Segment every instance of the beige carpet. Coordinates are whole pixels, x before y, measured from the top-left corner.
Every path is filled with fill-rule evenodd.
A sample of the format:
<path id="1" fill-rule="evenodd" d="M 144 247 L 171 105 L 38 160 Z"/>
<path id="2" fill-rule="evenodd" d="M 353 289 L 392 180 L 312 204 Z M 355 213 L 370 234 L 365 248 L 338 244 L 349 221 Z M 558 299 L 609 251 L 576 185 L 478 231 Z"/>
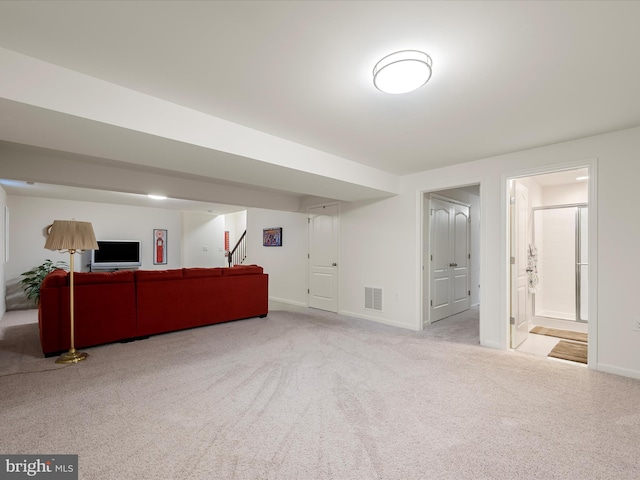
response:
<path id="1" fill-rule="evenodd" d="M 577 332 L 566 330 L 537 326 L 531 329 L 530 333 L 551 336 L 568 340 L 571 340 L 583 342 L 588 342 L 588 334 L 586 333 Z"/>
<path id="2" fill-rule="evenodd" d="M 588 352 L 587 344 L 572 342 L 561 340 L 550 352 L 547 356 L 581 363 L 587 364 Z"/>
<path id="3" fill-rule="evenodd" d="M 86 349 L 91 356 L 82 364 L 60 367 L 39 355 L 35 312 L 19 315 L 9 312 L 0 322 L 0 390 L 0 451 L 4 453 L 78 453 L 80 480 L 211 479 L 337 480 L 342 479 L 640 479 L 638 448 L 640 382 L 538 357 L 455 342 L 455 335 L 446 336 L 442 326 L 419 333 L 401 330 L 343 316 L 274 304 L 268 317 L 230 323 L 152 337 L 142 341 Z"/>

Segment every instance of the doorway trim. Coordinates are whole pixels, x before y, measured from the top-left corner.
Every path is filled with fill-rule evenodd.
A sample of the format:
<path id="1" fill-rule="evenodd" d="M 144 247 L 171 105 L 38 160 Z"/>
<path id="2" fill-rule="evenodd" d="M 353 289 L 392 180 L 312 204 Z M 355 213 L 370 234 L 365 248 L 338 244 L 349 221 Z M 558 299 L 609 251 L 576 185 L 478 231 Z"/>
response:
<path id="1" fill-rule="evenodd" d="M 417 227 L 416 258 L 420 259 L 416 266 L 416 276 L 418 288 L 416 299 L 416 307 L 418 312 L 415 330 L 422 331 L 425 325 L 429 324 L 429 315 L 427 306 L 430 300 L 430 285 L 425 280 L 425 273 L 428 269 L 427 258 L 424 251 L 425 234 L 425 223 L 429 220 L 425 208 L 425 196 L 429 194 L 439 195 L 439 192 L 444 190 L 459 189 L 472 186 L 478 186 L 479 190 L 480 205 L 476 213 L 479 217 L 480 223 L 478 238 L 479 256 L 479 285 L 486 285 L 484 262 L 486 257 L 485 243 L 485 207 L 486 203 L 484 181 L 482 177 L 462 183 L 454 183 L 444 184 L 439 187 L 416 191 L 417 213 L 416 223 Z M 492 346 L 485 341 L 484 334 L 486 327 L 483 323 L 483 318 L 486 318 L 486 289 L 480 288 L 479 295 L 479 318 L 480 344 L 484 346 Z"/>
<path id="2" fill-rule="evenodd" d="M 581 160 L 525 169 L 502 174 L 501 183 L 501 195 L 503 200 L 501 207 L 501 229 L 503 233 L 502 258 L 503 268 L 502 283 L 503 322 L 506 345 L 509 345 L 510 325 L 510 314 L 509 291 L 510 280 L 509 243 L 510 239 L 509 224 L 509 181 L 521 178 L 582 168 L 588 168 L 589 174 L 588 196 L 589 216 L 588 234 L 589 250 L 588 258 L 589 268 L 589 279 L 588 283 L 589 293 L 588 307 L 589 311 L 588 328 L 588 368 L 597 370 L 598 352 L 598 312 L 597 305 L 598 293 L 597 289 L 598 281 L 598 261 L 597 228 L 598 224 L 597 211 L 597 189 L 598 157 L 592 157 Z"/>

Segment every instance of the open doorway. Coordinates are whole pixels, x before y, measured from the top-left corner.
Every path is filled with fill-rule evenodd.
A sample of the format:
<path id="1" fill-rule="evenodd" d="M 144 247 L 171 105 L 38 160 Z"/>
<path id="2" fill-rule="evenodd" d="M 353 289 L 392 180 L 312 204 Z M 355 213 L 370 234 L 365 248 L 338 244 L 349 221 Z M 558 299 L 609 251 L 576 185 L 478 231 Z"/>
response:
<path id="1" fill-rule="evenodd" d="M 509 230 L 510 270 L 509 293 L 510 304 L 509 335 L 511 348 L 520 352 L 546 356 L 584 364 L 588 364 L 589 326 L 589 202 L 590 198 L 589 168 L 572 169 L 509 179 Z"/>
<path id="2" fill-rule="evenodd" d="M 453 341 L 457 339 L 466 343 L 479 343 L 480 261 L 480 184 L 426 192 L 422 194 L 422 303 L 422 329 L 432 331 Z"/>

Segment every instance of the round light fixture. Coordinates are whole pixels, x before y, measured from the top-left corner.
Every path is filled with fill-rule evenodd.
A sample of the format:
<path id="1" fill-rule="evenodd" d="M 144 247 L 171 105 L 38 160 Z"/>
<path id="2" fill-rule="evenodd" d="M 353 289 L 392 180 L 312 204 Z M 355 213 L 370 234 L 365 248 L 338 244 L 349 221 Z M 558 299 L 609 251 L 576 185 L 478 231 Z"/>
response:
<path id="1" fill-rule="evenodd" d="M 393 94 L 398 94 L 407 93 L 415 90 L 427 83 L 431 76 L 432 72 L 432 60 L 430 56 L 423 52 L 415 50 L 405 50 L 390 54 L 381 59 L 375 66 L 373 70 L 373 82 L 376 87 L 383 92 Z"/>

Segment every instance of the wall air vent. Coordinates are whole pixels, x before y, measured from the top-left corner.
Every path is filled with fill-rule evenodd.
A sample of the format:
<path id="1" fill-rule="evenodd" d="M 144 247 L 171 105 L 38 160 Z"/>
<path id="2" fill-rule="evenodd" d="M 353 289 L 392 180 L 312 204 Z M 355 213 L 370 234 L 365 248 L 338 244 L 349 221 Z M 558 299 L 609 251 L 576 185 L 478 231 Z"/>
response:
<path id="1" fill-rule="evenodd" d="M 365 308 L 373 310 L 382 311 L 382 288 L 374 287 L 365 287 Z"/>

